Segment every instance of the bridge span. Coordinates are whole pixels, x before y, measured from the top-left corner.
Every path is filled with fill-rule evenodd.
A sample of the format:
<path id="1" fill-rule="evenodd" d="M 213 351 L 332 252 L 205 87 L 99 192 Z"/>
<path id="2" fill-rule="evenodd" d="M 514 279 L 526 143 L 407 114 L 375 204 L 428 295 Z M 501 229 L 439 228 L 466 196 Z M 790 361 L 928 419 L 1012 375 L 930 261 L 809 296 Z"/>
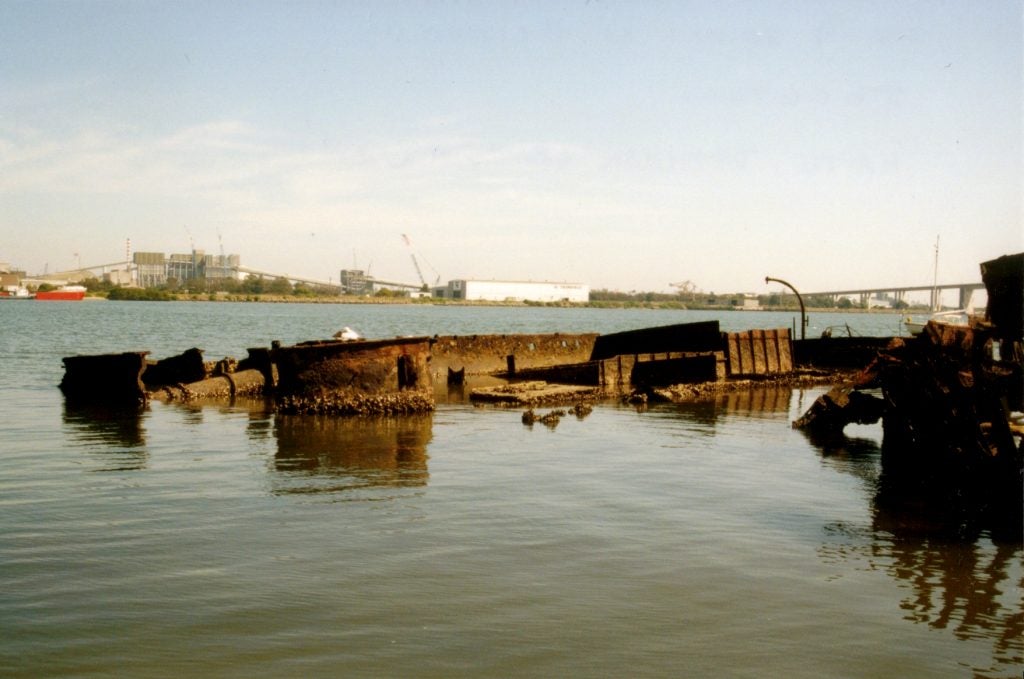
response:
<path id="1" fill-rule="evenodd" d="M 828 296 L 834 301 L 840 297 L 852 295 L 859 296 L 861 303 L 865 305 L 872 296 L 889 295 L 897 301 L 905 301 L 907 293 L 916 292 L 929 292 L 929 308 L 938 309 L 942 290 L 956 290 L 958 294 L 958 309 L 965 309 L 970 307 L 974 291 L 986 289 L 983 283 L 956 283 L 935 285 L 886 287 L 854 289 L 814 292 L 800 292 L 804 297 L 817 296 Z"/>

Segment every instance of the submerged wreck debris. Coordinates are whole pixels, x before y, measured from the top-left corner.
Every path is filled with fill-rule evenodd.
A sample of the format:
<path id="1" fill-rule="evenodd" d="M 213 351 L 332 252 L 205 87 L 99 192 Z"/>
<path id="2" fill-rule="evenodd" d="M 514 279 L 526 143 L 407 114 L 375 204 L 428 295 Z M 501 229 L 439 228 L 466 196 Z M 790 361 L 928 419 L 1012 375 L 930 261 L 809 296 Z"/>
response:
<path id="1" fill-rule="evenodd" d="M 473 401 L 513 406 L 536 405 L 551 403 L 570 402 L 585 399 L 595 399 L 601 395 L 600 390 L 594 387 L 576 385 L 554 384 L 543 381 L 526 381 L 497 386 L 474 389 L 470 394 Z"/>
<path id="2" fill-rule="evenodd" d="M 292 414 L 341 415 L 405 415 L 428 412 L 434 409 L 434 401 L 426 394 L 419 392 L 406 392 L 404 393 L 389 393 L 373 395 L 353 395 L 331 394 L 309 397 L 298 397 L 290 395 L 281 396 L 276 403 L 279 412 Z"/>
<path id="3" fill-rule="evenodd" d="M 534 423 L 539 422 L 552 429 L 558 425 L 562 417 L 566 416 L 566 411 L 561 409 L 555 409 L 543 415 L 537 415 L 532 408 L 523 413 L 522 418 L 523 424 L 531 427 Z"/>
<path id="4" fill-rule="evenodd" d="M 582 420 L 592 413 L 593 409 L 591 405 L 582 402 L 574 404 L 572 410 L 578 420 Z"/>
<path id="5" fill-rule="evenodd" d="M 639 391 L 633 391 L 622 396 L 622 402 L 628 404 L 632 405 L 645 406 L 649 400 L 649 396 L 647 393 Z"/>
<path id="6" fill-rule="evenodd" d="M 550 427 L 554 428 L 558 423 L 561 418 L 567 415 L 567 411 L 560 409 L 555 409 L 544 415 L 537 415 L 532 407 L 523 412 L 521 419 L 524 425 L 531 426 L 536 422 L 540 422 Z M 575 404 L 572 408 L 572 412 L 574 413 L 578 420 L 582 421 L 592 412 L 593 408 L 588 404 L 580 402 Z"/>
<path id="7" fill-rule="evenodd" d="M 1024 408 L 1024 356 L 1021 315 L 1024 308 L 1024 253 L 982 263 L 981 268 L 989 299 L 985 319 L 972 318 L 969 327 L 930 321 L 919 335 L 909 340 L 895 339 L 870 364 L 855 383 L 822 396 L 794 425 L 814 433 L 823 431 L 840 432 L 847 422 L 883 420 L 883 455 L 889 469 L 912 469 L 927 476 L 941 476 L 962 490 L 970 488 L 981 493 L 1021 496 L 1024 473 L 1022 431 L 1015 424 Z M 872 388 L 882 391 L 880 397 L 865 393 Z"/>
<path id="8" fill-rule="evenodd" d="M 793 428 L 808 430 L 816 434 L 840 434 L 846 425 L 853 423 L 870 424 L 877 422 L 883 415 L 883 401 L 871 395 L 856 390 L 851 386 L 837 386 L 818 398 L 803 416 L 793 422 Z"/>
<path id="9" fill-rule="evenodd" d="M 262 372 L 254 369 L 232 372 L 219 372 L 196 382 L 161 385 L 150 391 L 150 397 L 171 401 L 190 401 L 202 399 L 221 399 L 242 396 L 258 396 L 264 393 L 266 381 Z"/>

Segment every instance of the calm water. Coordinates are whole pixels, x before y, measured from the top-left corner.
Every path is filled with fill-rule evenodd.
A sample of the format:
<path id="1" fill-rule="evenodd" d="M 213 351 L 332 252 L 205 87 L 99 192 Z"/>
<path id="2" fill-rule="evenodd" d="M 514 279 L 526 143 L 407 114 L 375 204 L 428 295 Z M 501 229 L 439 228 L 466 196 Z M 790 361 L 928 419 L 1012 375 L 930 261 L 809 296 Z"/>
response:
<path id="1" fill-rule="evenodd" d="M 171 676 L 660 677 L 664 676 L 917 677 L 1020 676 L 1024 663 L 1024 559 L 1020 537 L 947 522 L 935 511 L 882 500 L 878 427 L 850 427 L 848 440 L 822 450 L 789 425 L 822 390 L 770 389 L 689 405 L 636 409 L 605 403 L 583 420 L 567 417 L 555 428 L 522 426 L 519 411 L 477 408 L 453 398 L 428 417 L 364 420 L 274 416 L 259 401 L 202 407 L 155 403 L 139 414 L 68 411 L 58 389 L 64 355 L 147 349 L 158 359 L 198 345 L 209 359 L 244 355 L 246 347 L 327 337 L 346 324 L 369 336 L 620 330 L 719 317 L 725 330 L 790 326 L 792 314 L 518 308 L 81 302 L 68 303 L 0 302 L 0 410 L 0 674 L 6 677 Z M 810 337 L 827 325 L 849 323 L 865 335 L 898 333 L 898 315 L 811 315 Z"/>

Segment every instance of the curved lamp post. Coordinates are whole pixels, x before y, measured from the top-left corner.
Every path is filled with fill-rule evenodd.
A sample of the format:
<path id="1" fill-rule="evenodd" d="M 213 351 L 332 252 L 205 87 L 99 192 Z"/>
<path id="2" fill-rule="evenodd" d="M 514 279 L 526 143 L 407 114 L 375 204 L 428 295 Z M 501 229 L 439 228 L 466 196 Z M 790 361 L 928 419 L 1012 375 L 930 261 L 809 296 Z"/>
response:
<path id="1" fill-rule="evenodd" d="M 766 276 L 765 279 L 765 283 L 776 282 L 786 286 L 791 289 L 796 296 L 800 305 L 801 317 L 801 340 L 805 340 L 805 331 L 807 322 L 804 303 L 800 294 L 791 284 L 783 280 Z"/>

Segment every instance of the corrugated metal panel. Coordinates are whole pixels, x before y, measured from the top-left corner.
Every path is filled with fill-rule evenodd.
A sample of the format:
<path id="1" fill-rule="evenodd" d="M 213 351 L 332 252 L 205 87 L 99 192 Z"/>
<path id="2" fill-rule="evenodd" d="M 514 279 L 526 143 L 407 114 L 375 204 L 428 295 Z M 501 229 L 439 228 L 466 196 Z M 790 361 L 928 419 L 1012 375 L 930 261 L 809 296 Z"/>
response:
<path id="1" fill-rule="evenodd" d="M 728 373 L 730 377 L 753 375 L 763 375 L 784 374 L 792 371 L 793 367 L 789 329 L 776 329 L 772 330 L 754 330 L 727 334 L 728 362 Z"/>

